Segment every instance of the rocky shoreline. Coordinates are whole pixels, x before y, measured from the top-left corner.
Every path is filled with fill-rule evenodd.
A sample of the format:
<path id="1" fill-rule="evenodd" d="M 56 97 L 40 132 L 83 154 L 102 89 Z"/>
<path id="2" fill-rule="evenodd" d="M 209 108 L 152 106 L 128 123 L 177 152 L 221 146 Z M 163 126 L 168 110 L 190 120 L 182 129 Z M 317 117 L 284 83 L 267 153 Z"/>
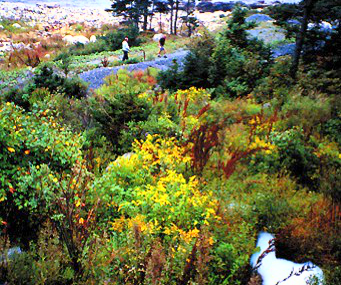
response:
<path id="1" fill-rule="evenodd" d="M 56 29 L 76 23 L 81 23 L 87 26 L 99 28 L 104 24 L 113 24 L 118 23 L 118 19 L 102 9 L 69 7 L 63 7 L 57 4 L 38 4 L 34 5 L 21 3 L 0 2 L 0 19 L 7 19 L 15 21 L 25 21 L 29 26 L 33 27 L 37 25 L 41 25 L 45 28 L 52 28 Z"/>
<path id="2" fill-rule="evenodd" d="M 47 39 L 55 35 L 60 37 L 68 44 L 74 44 L 78 42 L 85 44 L 91 41 L 96 41 L 96 37 L 72 31 L 70 27 L 75 24 L 79 24 L 83 27 L 93 28 L 97 29 L 106 24 L 113 25 L 118 25 L 122 21 L 122 17 L 115 17 L 103 9 L 86 7 L 82 8 L 76 7 L 65 7 L 58 4 L 30 4 L 6 2 L 0 2 L 0 20 L 7 19 L 13 21 L 13 27 L 24 32 L 20 24 L 24 23 L 26 27 L 31 27 L 31 38 L 35 39 L 36 43 L 32 43 L 26 44 L 21 41 L 16 41 L 13 37 L 6 35 L 4 28 L 0 23 L 0 56 L 7 52 L 10 52 L 14 50 L 27 49 L 38 46 L 41 40 Z M 220 17 L 229 15 L 233 7 L 238 1 L 216 1 L 202 1 L 198 3 L 197 8 L 194 14 L 202 25 L 206 27 L 210 30 L 218 29 L 224 21 Z M 246 6 L 260 10 L 265 6 L 279 4 L 282 2 L 297 1 L 295 0 L 282 0 L 281 2 L 269 0 L 263 1 L 246 0 L 239 2 Z M 153 19 L 152 26 L 156 31 L 159 29 L 158 16 Z M 169 19 L 164 17 L 163 27 L 166 31 L 169 24 Z M 257 34 L 257 31 L 252 32 Z"/>

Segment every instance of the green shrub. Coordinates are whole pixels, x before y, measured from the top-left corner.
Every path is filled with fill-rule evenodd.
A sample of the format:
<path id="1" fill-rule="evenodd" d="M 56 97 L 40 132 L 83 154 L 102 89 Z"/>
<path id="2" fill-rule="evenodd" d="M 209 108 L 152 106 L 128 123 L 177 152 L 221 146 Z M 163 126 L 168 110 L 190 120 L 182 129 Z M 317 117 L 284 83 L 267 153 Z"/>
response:
<path id="1" fill-rule="evenodd" d="M 142 41 L 138 38 L 139 34 L 138 28 L 134 26 L 130 26 L 128 27 L 119 29 L 111 31 L 110 31 L 102 38 L 106 43 L 108 50 L 112 50 L 113 51 L 118 50 L 122 48 L 122 42 L 126 36 L 130 39 L 128 41 L 130 47 L 139 46 L 141 42 Z"/>
<path id="2" fill-rule="evenodd" d="M 27 94 L 21 89 L 15 88 L 11 88 L 11 89 L 3 93 L 3 100 L 6 102 L 12 102 L 17 105 L 25 109 L 25 110 L 29 110 L 30 108 L 30 103 L 28 99 L 28 94 Z"/>
<path id="3" fill-rule="evenodd" d="M 160 71 L 157 78 L 158 82 L 163 89 L 167 89 L 174 92 L 175 91 L 181 89 L 183 89 L 183 74 L 180 70 L 180 67 L 176 60 L 171 67 L 166 71 Z"/>
<path id="4" fill-rule="evenodd" d="M 327 120 L 323 126 L 323 130 L 326 135 L 328 135 L 340 145 L 341 145 L 341 115 L 339 115 L 336 117 L 330 118 L 328 121 Z"/>
<path id="5" fill-rule="evenodd" d="M 97 38 L 96 42 L 91 42 L 85 45 L 81 44 L 77 44 L 72 46 L 67 52 L 68 55 L 79 56 L 84 55 L 88 55 L 110 50 L 107 41 L 101 38 Z M 61 55 L 58 55 L 60 56 L 56 58 L 59 59 Z"/>
<path id="6" fill-rule="evenodd" d="M 185 58 L 183 70 L 176 63 L 169 71 L 161 72 L 158 79 L 161 86 L 172 90 L 183 89 L 193 86 L 197 87 L 214 88 L 213 97 L 218 96 L 229 97 L 246 96 L 263 81 L 261 80 L 268 75 L 271 64 L 270 49 L 261 42 L 255 39 L 248 39 L 246 29 L 250 28 L 250 24 L 245 22 L 245 18 L 246 12 L 238 6 L 233 12 L 232 19 L 227 22 L 227 27 L 216 41 L 209 35 L 205 35 L 200 39 L 196 40 L 190 50 L 190 54 Z"/>
<path id="7" fill-rule="evenodd" d="M 326 280 L 325 284 L 328 285 L 337 285 L 341 283 L 341 267 L 338 265 L 336 265 L 331 268 L 327 270 L 325 271 L 327 271 L 325 275 L 326 275 Z"/>
<path id="8" fill-rule="evenodd" d="M 29 255 L 30 254 L 24 252 L 24 253 L 14 255 L 12 260 L 9 262 L 8 267 L 8 273 L 6 277 L 7 281 L 12 285 L 16 284 L 21 285 L 32 285 L 36 284 L 33 278 L 32 273 L 34 270 L 34 264 L 33 266 L 34 261 L 33 257 Z"/>
<path id="9" fill-rule="evenodd" d="M 305 142 L 303 134 L 302 129 L 298 128 L 294 128 L 280 133 L 276 132 L 272 134 L 272 139 L 278 150 L 279 158 L 280 163 L 282 168 L 290 171 L 291 175 L 297 178 L 299 182 L 303 185 L 305 185 L 316 189 L 316 181 L 315 172 L 318 167 L 319 163 L 318 157 L 314 154 L 314 150 L 313 146 L 306 143 Z"/>
<path id="10" fill-rule="evenodd" d="M 46 223 L 40 233 L 36 244 L 32 242 L 28 250 L 19 254 L 15 254 L 8 262 L 5 266 L 7 274 L 3 278 L 10 284 L 30 284 L 34 285 L 39 284 L 59 284 L 63 285 L 69 284 L 73 277 L 73 273 L 71 268 L 67 266 L 69 261 L 65 256 L 64 249 L 55 231 L 50 223 Z"/>
<path id="11" fill-rule="evenodd" d="M 32 92 L 36 88 L 47 88 L 51 92 L 55 92 L 62 93 L 71 98 L 82 98 L 86 96 L 87 90 L 86 86 L 80 79 L 76 78 L 69 79 L 62 76 L 54 72 L 52 67 L 45 65 L 34 75 L 33 80 L 33 86 L 31 86 Z"/>
<path id="12" fill-rule="evenodd" d="M 105 136 L 111 143 L 116 152 L 121 153 L 130 148 L 131 141 L 124 142 L 120 137 L 123 131 L 129 129 L 129 125 L 133 122 L 137 123 L 138 122 L 147 120 L 148 117 L 151 111 L 151 102 L 147 98 L 143 96 L 143 92 L 150 90 L 156 82 L 153 76 L 148 75 L 149 71 L 145 72 L 139 72 L 130 73 L 125 70 L 120 70 L 117 74 L 109 76 L 106 80 L 107 84 L 104 85 L 97 91 L 98 95 L 90 99 L 90 103 L 93 117 L 95 120 L 101 134 Z"/>
<path id="13" fill-rule="evenodd" d="M 41 164 L 47 163 L 52 171 L 58 171 L 70 169 L 74 162 L 78 159 L 81 152 L 83 137 L 74 134 L 69 130 L 63 127 L 50 116 L 50 110 L 34 110 L 29 115 L 19 107 L 15 107 L 12 103 L 1 104 L 0 121 L 0 143 L 3 147 L 0 148 L 0 158 L 2 162 L 0 165 L 0 199 L 1 203 L 0 212 L 0 219 L 7 221 L 7 231 L 14 240 L 20 240 L 27 245 L 28 239 L 33 238 L 36 233 L 32 228 L 37 228 L 41 222 L 46 217 L 42 206 L 36 198 L 36 189 L 33 188 L 33 184 L 22 184 L 22 179 L 30 174 L 30 168 L 35 168 L 39 169 Z"/>

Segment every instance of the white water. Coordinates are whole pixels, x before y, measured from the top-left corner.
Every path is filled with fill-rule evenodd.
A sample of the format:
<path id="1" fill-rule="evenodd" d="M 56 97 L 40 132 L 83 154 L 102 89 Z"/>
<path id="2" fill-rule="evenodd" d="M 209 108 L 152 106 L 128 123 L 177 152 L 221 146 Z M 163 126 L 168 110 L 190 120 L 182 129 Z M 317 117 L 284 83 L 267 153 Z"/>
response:
<path id="1" fill-rule="evenodd" d="M 312 284 L 322 284 L 323 278 L 323 273 L 320 268 L 310 262 L 300 264 L 292 262 L 288 260 L 280 259 L 276 258 L 274 242 L 275 237 L 268 233 L 263 232 L 259 234 L 257 245 L 260 249 L 260 251 L 252 255 L 250 262 L 252 268 L 256 269 L 259 275 L 262 277 L 263 285 L 307 285 L 313 278 L 317 278 L 320 282 Z"/>

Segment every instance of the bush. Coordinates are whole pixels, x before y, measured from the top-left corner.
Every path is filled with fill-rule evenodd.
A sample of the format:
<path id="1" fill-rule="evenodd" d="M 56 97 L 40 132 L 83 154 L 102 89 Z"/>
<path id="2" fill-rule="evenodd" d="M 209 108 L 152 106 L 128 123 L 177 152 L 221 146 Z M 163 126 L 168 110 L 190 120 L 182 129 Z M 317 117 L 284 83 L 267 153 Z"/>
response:
<path id="1" fill-rule="evenodd" d="M 59 284 L 63 285 L 69 284 L 73 277 L 73 271 L 68 265 L 69 260 L 65 257 L 65 253 L 62 245 L 60 242 L 56 233 L 52 228 L 50 223 L 47 223 L 39 234 L 39 236 L 37 244 L 32 243 L 29 250 L 20 254 L 17 254 L 10 259 L 6 265 L 7 274 L 3 278 L 10 284 L 34 285 L 39 284 Z"/>
<path id="2" fill-rule="evenodd" d="M 33 239 L 37 232 L 32 228 L 39 228 L 39 224 L 46 218 L 46 214 L 42 207 L 44 206 L 38 202 L 36 189 L 32 183 L 23 184 L 23 180 L 32 172 L 31 168 L 35 168 L 39 169 L 41 164 L 47 163 L 52 171 L 60 171 L 70 169 L 73 164 L 79 158 L 83 141 L 83 137 L 72 133 L 71 131 L 63 127 L 50 116 L 50 110 L 34 110 L 29 115 L 20 108 L 15 106 L 11 103 L 1 104 L 0 121 L 0 144 L 3 146 L 0 150 L 0 157 L 2 162 L 0 166 L 0 199 L 1 203 L 0 212 L 0 219 L 6 221 L 7 231 L 13 240 L 19 240 L 27 246 L 28 239 Z"/>
<path id="3" fill-rule="evenodd" d="M 62 93 L 71 98 L 77 98 L 79 99 L 85 97 L 87 93 L 87 87 L 80 79 L 76 78 L 69 79 L 62 76 L 54 72 L 52 67 L 45 65 L 34 75 L 33 80 L 33 84 L 31 87 L 32 92 L 36 88 L 47 88 L 51 92 L 57 92 Z"/>
<path id="4" fill-rule="evenodd" d="M 91 42 L 85 45 L 78 43 L 70 47 L 67 52 L 64 52 L 57 56 L 56 60 L 60 60 L 64 55 L 81 56 L 88 55 L 105 51 L 114 51 L 122 49 L 122 42 L 126 36 L 129 38 L 129 47 L 139 46 L 142 41 L 139 37 L 139 32 L 137 28 L 133 26 L 129 26 L 125 28 L 114 29 L 116 30 L 109 29 L 106 35 L 97 38 L 96 42 Z"/>
<path id="5" fill-rule="evenodd" d="M 218 40 L 214 40 L 210 35 L 206 34 L 201 38 L 195 41 L 193 45 L 190 49 L 190 54 L 185 58 L 183 70 L 176 63 L 171 69 L 164 72 L 160 72 L 159 79 L 161 87 L 173 90 L 189 88 L 190 86 L 209 88 L 216 88 L 212 96 L 234 97 L 247 95 L 257 86 L 262 82 L 262 79 L 268 75 L 271 63 L 270 56 L 270 49 L 264 46 L 263 43 L 255 39 L 248 39 L 246 29 L 250 28 L 250 24 L 245 22 L 245 18 L 246 12 L 242 9 L 237 7 L 233 12 L 233 18 L 227 22 L 227 28 L 221 35 Z"/>
<path id="6" fill-rule="evenodd" d="M 22 89 L 14 88 L 9 89 L 11 90 L 6 91 L 3 95 L 3 100 L 6 102 L 12 102 L 17 105 L 25 109 L 25 110 L 29 110 L 30 108 L 30 103 L 28 99 L 28 94 L 26 94 Z"/>
<path id="7" fill-rule="evenodd" d="M 95 42 L 89 42 L 89 43 L 85 45 L 81 44 L 77 44 L 70 47 L 67 53 L 69 55 L 75 56 L 88 55 L 110 50 L 110 48 L 106 40 L 102 38 L 98 38 Z M 57 56 L 57 60 L 59 60 L 61 55 L 60 54 L 58 58 Z"/>
<path id="8" fill-rule="evenodd" d="M 122 141 L 120 137 L 123 131 L 127 130 L 132 122 L 146 121 L 151 111 L 151 102 L 141 95 L 151 89 L 156 82 L 153 76 L 148 75 L 149 71 L 145 72 L 139 72 L 129 73 L 125 70 L 120 70 L 117 74 L 109 76 L 106 80 L 107 84 L 104 85 L 97 91 L 98 95 L 90 99 L 92 113 L 101 134 L 103 135 L 111 142 L 112 146 L 117 153 L 123 153 L 129 149 L 132 141 Z"/>
<path id="9" fill-rule="evenodd" d="M 108 32 L 102 39 L 105 41 L 108 49 L 114 51 L 118 50 L 122 48 L 122 42 L 126 36 L 129 38 L 129 46 L 131 47 L 135 46 L 139 46 L 141 42 L 142 41 L 138 38 L 139 34 L 138 28 L 134 26 L 128 26 L 130 27 L 123 28 Z"/>
<path id="10" fill-rule="evenodd" d="M 184 76 L 185 75 L 181 72 L 180 67 L 176 60 L 171 67 L 168 70 L 164 71 L 160 71 L 157 78 L 159 84 L 163 89 L 167 89 L 174 92 L 175 91 L 181 89 L 183 89 L 184 85 L 183 80 Z"/>

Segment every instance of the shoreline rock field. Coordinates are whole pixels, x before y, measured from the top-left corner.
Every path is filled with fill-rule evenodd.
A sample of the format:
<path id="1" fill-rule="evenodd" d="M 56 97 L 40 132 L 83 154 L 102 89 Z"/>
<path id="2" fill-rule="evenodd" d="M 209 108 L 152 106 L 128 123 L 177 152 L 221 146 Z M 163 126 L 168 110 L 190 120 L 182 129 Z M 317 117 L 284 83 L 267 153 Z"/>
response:
<path id="1" fill-rule="evenodd" d="M 33 27 L 36 25 L 40 24 L 47 28 L 50 26 L 54 29 L 76 23 L 82 23 L 85 25 L 98 28 L 105 24 L 114 24 L 118 23 L 118 18 L 113 17 L 111 14 L 101 9 L 92 8 L 64 7 L 57 4 L 50 5 L 36 4 L 36 5 L 20 3 L 0 2 L 0 19 L 7 19 L 17 21 L 25 21 L 28 25 Z"/>

